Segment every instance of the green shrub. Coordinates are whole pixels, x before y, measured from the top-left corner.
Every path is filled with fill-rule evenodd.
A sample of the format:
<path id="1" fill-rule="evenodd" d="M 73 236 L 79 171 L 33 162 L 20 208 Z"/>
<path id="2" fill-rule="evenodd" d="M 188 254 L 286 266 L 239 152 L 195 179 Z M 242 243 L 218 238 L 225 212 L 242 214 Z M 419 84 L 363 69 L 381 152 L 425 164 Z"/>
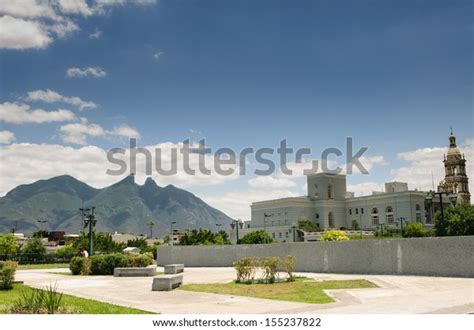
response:
<path id="1" fill-rule="evenodd" d="M 112 253 L 114 254 L 96 255 L 89 257 L 91 263 L 90 266 L 90 271 L 92 275 L 112 275 L 115 267 L 127 267 L 127 259 L 125 255 L 118 253 Z"/>
<path id="2" fill-rule="evenodd" d="M 44 290 L 32 288 L 27 290 L 23 289 L 20 293 L 19 298 L 14 303 L 11 312 L 17 314 L 54 314 L 60 311 L 63 294 L 57 292 L 57 286 L 50 285 Z"/>
<path id="3" fill-rule="evenodd" d="M 10 261 L 0 261 L 0 290 L 9 290 L 13 288 L 13 285 L 15 273 L 17 266 L 18 265 L 14 262 Z"/>
<path id="4" fill-rule="evenodd" d="M 125 266 L 130 267 L 146 267 L 153 264 L 154 263 L 153 254 L 149 253 L 144 253 L 146 254 L 130 254 L 126 256 L 127 265 Z"/>
<path id="5" fill-rule="evenodd" d="M 324 241 L 343 241 L 351 239 L 347 236 L 345 231 L 337 230 L 327 230 L 329 231 L 325 231 L 323 237 L 319 240 Z"/>
<path id="6" fill-rule="evenodd" d="M 276 277 L 278 270 L 278 266 L 280 263 L 280 259 L 277 257 L 263 257 L 265 258 L 261 258 L 259 263 L 261 268 L 263 272 L 263 278 L 266 283 L 274 283 L 276 279 Z"/>
<path id="7" fill-rule="evenodd" d="M 0 256 L 6 256 L 13 255 L 17 253 L 20 247 L 20 245 L 17 238 L 12 234 L 0 234 Z"/>
<path id="8" fill-rule="evenodd" d="M 293 274 L 295 266 L 295 260 L 293 256 L 289 255 L 284 259 L 280 261 L 281 266 L 284 272 L 286 272 L 288 276 L 287 279 L 288 282 L 290 282 L 294 281 L 294 276 Z"/>
<path id="9" fill-rule="evenodd" d="M 404 237 L 423 237 L 427 236 L 427 232 L 422 223 L 410 223 L 408 224 L 407 224 L 403 231 Z"/>
<path id="10" fill-rule="evenodd" d="M 256 270 L 258 266 L 258 261 L 256 258 L 246 257 L 248 258 L 243 258 L 233 263 L 233 265 L 236 270 L 237 274 L 237 278 L 236 282 L 239 283 L 248 283 L 248 284 L 252 283 L 255 275 Z"/>
<path id="11" fill-rule="evenodd" d="M 266 232 L 263 230 L 258 230 L 256 231 L 250 232 L 245 235 L 239 240 L 238 244 L 261 244 L 272 243 L 273 241 L 272 237 Z"/>

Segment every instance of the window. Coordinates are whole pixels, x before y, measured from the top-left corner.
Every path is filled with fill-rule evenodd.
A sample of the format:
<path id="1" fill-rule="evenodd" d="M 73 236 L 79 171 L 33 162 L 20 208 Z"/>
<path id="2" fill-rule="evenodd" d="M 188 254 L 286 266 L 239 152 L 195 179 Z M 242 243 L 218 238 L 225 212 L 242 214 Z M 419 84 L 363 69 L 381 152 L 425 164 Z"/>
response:
<path id="1" fill-rule="evenodd" d="M 289 231 L 285 232 L 285 237 L 288 238 L 289 238 L 289 233 L 287 232 Z"/>
<path id="2" fill-rule="evenodd" d="M 377 208 L 373 208 L 372 210 L 372 214 L 378 214 L 378 209 Z"/>
<path id="3" fill-rule="evenodd" d="M 279 238 L 282 238 L 282 232 L 279 232 Z"/>
<path id="4" fill-rule="evenodd" d="M 416 204 L 416 211 L 421 211 L 420 205 L 418 204 Z"/>
<path id="5" fill-rule="evenodd" d="M 357 208 L 356 207 L 355 212 L 357 215 L 359 212 L 358 213 L 359 209 Z"/>
<path id="6" fill-rule="evenodd" d="M 419 214 L 418 212 L 416 215 L 416 220 L 417 222 L 421 222 L 422 221 L 421 216 L 420 212 Z"/>
<path id="7" fill-rule="evenodd" d="M 275 239 L 276 237 L 275 238 L 275 233 L 272 233 L 272 238 Z"/>
<path id="8" fill-rule="evenodd" d="M 372 224 L 374 225 L 378 225 L 379 223 L 379 218 L 376 214 L 376 216 L 372 216 Z"/>
<path id="9" fill-rule="evenodd" d="M 333 228 L 334 228 L 334 221 L 333 214 L 334 213 L 330 212 L 328 214 L 328 227 Z"/>
<path id="10" fill-rule="evenodd" d="M 361 208 L 361 214 L 364 214 L 364 208 Z"/>
<path id="11" fill-rule="evenodd" d="M 393 213 L 393 210 L 391 206 L 388 206 L 386 209 L 386 213 Z"/>
<path id="12" fill-rule="evenodd" d="M 352 215 L 352 209 L 349 209 L 349 215 Z"/>
<path id="13" fill-rule="evenodd" d="M 333 189 L 331 184 L 328 184 L 327 189 L 327 195 L 328 199 L 332 199 L 333 197 Z"/>
<path id="14" fill-rule="evenodd" d="M 319 219 L 319 213 L 316 213 L 316 219 Z"/>

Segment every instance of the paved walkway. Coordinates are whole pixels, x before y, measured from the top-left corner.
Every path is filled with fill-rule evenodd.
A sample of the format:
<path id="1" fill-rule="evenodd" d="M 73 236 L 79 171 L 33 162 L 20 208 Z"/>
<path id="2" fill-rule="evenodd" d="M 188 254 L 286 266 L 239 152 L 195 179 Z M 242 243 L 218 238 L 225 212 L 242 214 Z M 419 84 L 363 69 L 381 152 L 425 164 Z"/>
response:
<path id="1" fill-rule="evenodd" d="M 52 269 L 48 270 L 17 270 L 17 280 L 22 280 L 28 285 L 41 288 L 56 281 L 60 291 L 73 295 L 164 314 L 181 314 L 200 313 L 204 314 L 287 313 L 410 313 L 474 313 L 474 279 L 409 276 L 371 275 L 349 275 L 306 273 L 297 273 L 317 280 L 340 279 L 366 279 L 378 285 L 379 288 L 366 289 L 328 290 L 328 294 L 335 298 L 337 302 L 326 304 L 311 304 L 269 300 L 255 298 L 192 292 L 177 290 L 169 292 L 157 292 L 151 291 L 152 278 L 115 278 L 111 276 L 77 276 L 54 274 L 60 272 L 68 272 L 67 269 Z M 184 283 L 224 283 L 235 279 L 235 272 L 233 268 L 185 268 Z M 158 271 L 163 271 L 159 266 Z"/>

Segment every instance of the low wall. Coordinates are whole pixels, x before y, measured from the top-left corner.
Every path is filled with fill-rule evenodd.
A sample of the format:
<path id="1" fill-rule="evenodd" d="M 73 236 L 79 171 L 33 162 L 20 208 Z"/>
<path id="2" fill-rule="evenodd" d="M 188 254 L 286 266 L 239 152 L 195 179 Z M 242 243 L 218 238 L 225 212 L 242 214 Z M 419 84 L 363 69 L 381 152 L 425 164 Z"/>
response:
<path id="1" fill-rule="evenodd" d="M 474 236 L 455 237 L 410 238 L 402 239 L 376 239 L 333 242 L 289 243 L 279 243 L 260 245 L 191 246 L 165 246 L 157 248 L 157 255 L 158 265 L 181 263 L 189 267 L 229 267 L 235 261 L 243 257 L 250 257 L 277 256 L 283 258 L 291 254 L 296 260 L 295 271 L 306 272 L 345 273 L 362 274 L 401 274 L 439 276 L 474 277 Z"/>

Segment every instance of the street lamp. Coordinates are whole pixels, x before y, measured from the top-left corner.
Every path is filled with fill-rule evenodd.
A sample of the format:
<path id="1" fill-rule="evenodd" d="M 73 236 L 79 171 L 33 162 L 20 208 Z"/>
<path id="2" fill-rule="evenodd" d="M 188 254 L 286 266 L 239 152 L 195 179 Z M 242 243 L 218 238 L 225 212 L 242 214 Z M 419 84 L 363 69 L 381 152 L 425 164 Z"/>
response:
<path id="1" fill-rule="evenodd" d="M 173 245 L 174 241 L 173 243 L 174 236 L 173 231 L 173 225 L 176 224 L 176 221 L 172 221 L 171 223 L 170 221 L 170 245 Z"/>
<path id="2" fill-rule="evenodd" d="M 220 223 L 216 223 L 217 231 L 218 233 L 220 231 L 220 227 L 223 225 Z"/>
<path id="3" fill-rule="evenodd" d="M 404 223 L 406 220 L 406 218 L 405 217 L 401 217 L 399 218 L 400 222 L 397 220 L 396 223 L 397 228 L 399 223 L 400 223 L 400 227 L 402 239 L 404 235 L 403 232 L 403 227 Z"/>
<path id="4" fill-rule="evenodd" d="M 451 204 L 455 205 L 456 203 L 457 197 L 454 193 L 449 195 L 445 192 L 438 192 L 430 191 L 428 196 L 427 198 L 432 201 L 434 196 L 438 196 L 439 197 L 441 218 L 440 224 L 438 227 L 438 236 L 445 236 L 445 225 L 444 227 L 445 221 L 444 212 L 443 199 L 443 195 L 446 195 L 451 203 Z"/>
<path id="5" fill-rule="evenodd" d="M 93 207 L 89 208 L 80 208 L 79 210 L 82 212 L 83 216 L 84 229 L 88 227 L 89 227 L 89 255 L 92 256 L 93 254 L 93 228 L 96 226 L 97 222 L 94 212 L 96 207 Z M 86 213 L 90 211 L 89 215 Z"/>
<path id="6" fill-rule="evenodd" d="M 231 227 L 233 230 L 235 226 L 236 232 L 236 244 L 238 244 L 239 238 L 239 231 L 240 221 L 241 223 L 240 219 L 234 220 L 236 219 L 233 219 L 231 225 Z"/>
<path id="7" fill-rule="evenodd" d="M 271 217 L 275 214 L 271 213 L 273 214 L 269 214 L 265 212 L 264 215 L 264 230 L 266 233 L 266 218 Z"/>
<path id="8" fill-rule="evenodd" d="M 47 220 L 39 220 L 36 222 L 40 223 L 40 230 L 43 230 L 43 225 L 47 223 Z"/>

